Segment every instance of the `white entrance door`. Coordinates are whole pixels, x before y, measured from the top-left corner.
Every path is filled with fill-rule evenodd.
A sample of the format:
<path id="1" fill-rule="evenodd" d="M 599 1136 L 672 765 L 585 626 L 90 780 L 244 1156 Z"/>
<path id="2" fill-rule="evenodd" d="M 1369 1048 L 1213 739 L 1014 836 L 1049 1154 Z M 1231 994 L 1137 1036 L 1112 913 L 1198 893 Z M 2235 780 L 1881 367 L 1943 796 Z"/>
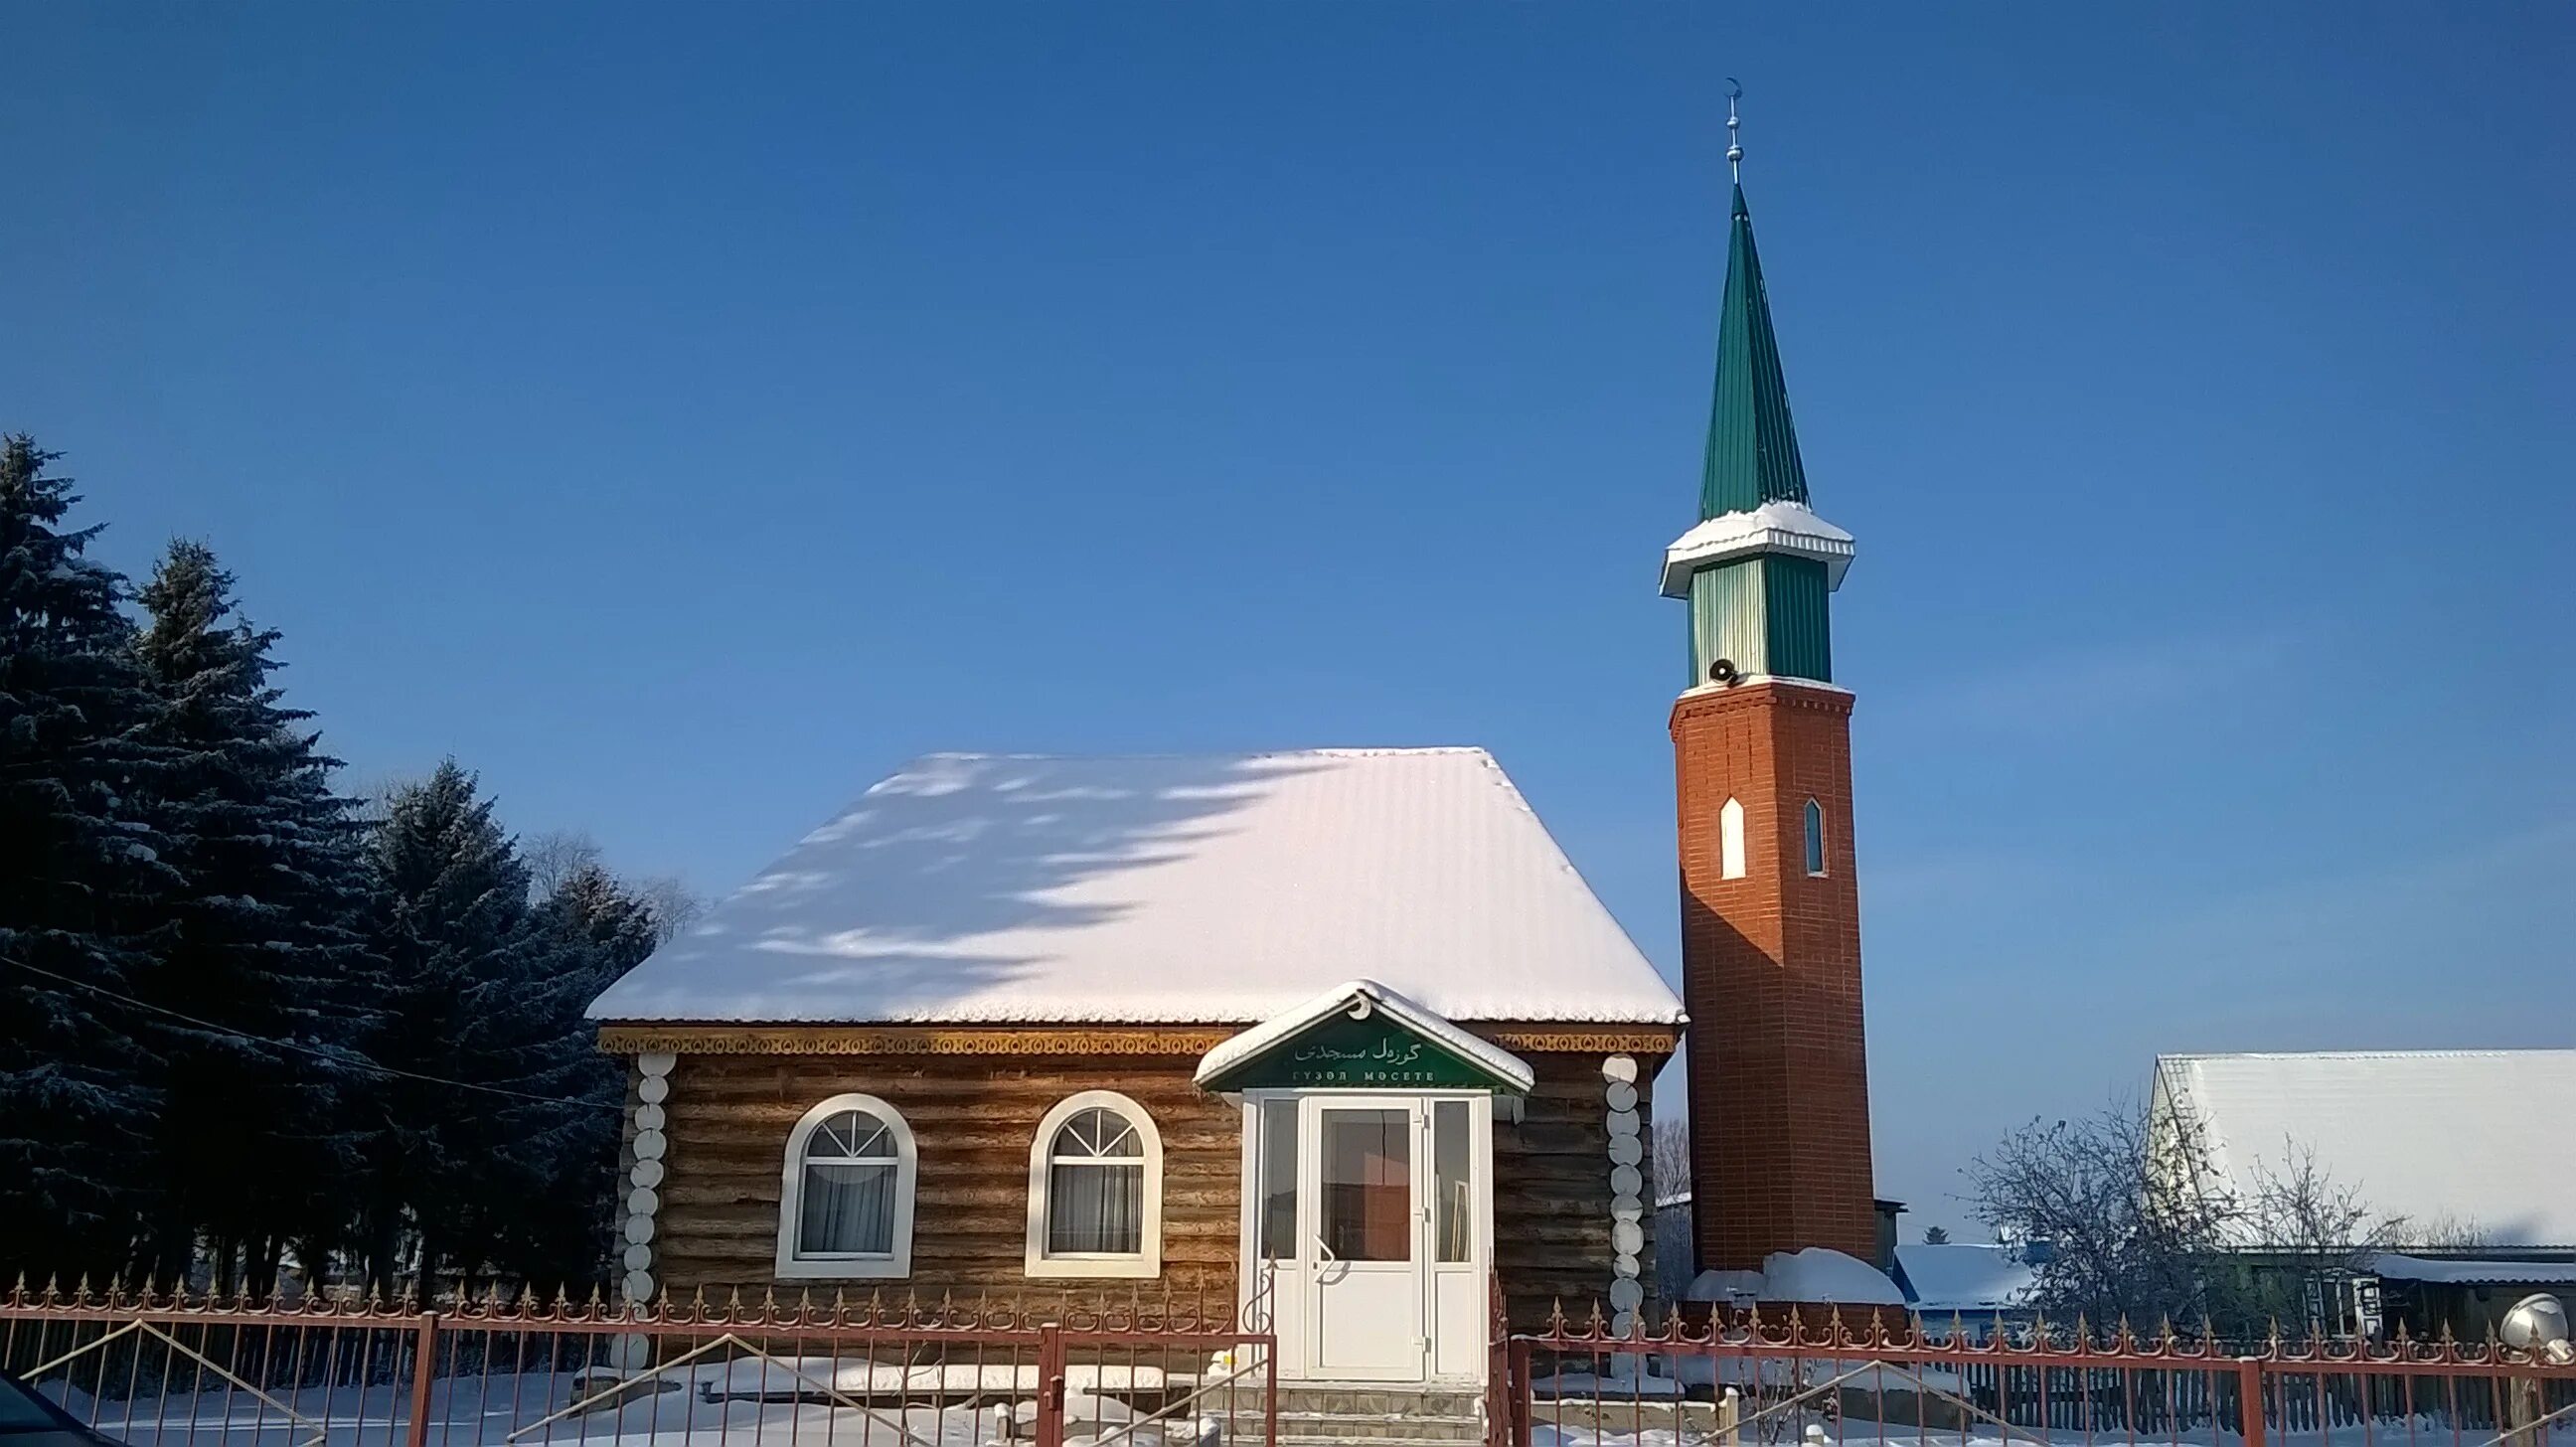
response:
<path id="1" fill-rule="evenodd" d="M 1337 1380 L 1420 1381 L 1427 1375 L 1426 1282 L 1422 1266 L 1427 1209 L 1421 1184 L 1427 1118 L 1421 1102 L 1404 1097 L 1336 1096 L 1307 1098 L 1301 1136 L 1312 1144 L 1302 1153 L 1299 1214 L 1307 1225 L 1300 1262 L 1307 1287 L 1308 1366 L 1313 1376 Z"/>
<path id="2" fill-rule="evenodd" d="M 1484 1092 L 1357 1093 L 1337 1091 L 1253 1091 L 1246 1095 L 1244 1272 L 1245 1319 L 1267 1322 L 1277 1336 L 1280 1374 L 1288 1379 L 1383 1382 L 1480 1382 L 1486 1368 L 1490 1310 L 1492 1101 Z"/>

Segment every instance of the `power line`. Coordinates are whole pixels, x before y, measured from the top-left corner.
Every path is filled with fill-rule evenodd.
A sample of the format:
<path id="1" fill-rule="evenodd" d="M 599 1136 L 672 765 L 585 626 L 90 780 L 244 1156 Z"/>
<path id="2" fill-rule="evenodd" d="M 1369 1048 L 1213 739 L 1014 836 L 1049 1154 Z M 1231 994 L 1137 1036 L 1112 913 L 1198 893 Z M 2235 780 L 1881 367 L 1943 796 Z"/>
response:
<path id="1" fill-rule="evenodd" d="M 449 1079 L 406 1070 L 303 1043 L 262 1036 L 198 1018 L 113 991 L 92 982 L 79 980 L 14 959 L 1 961 L 25 971 L 111 999 L 136 1009 L 168 1017 L 189 1025 L 264 1046 L 298 1052 L 329 1061 L 340 1068 L 495 1095 L 542 1104 L 606 1110 L 622 1114 L 622 1108 L 593 1101 L 539 1095 L 491 1085 Z"/>

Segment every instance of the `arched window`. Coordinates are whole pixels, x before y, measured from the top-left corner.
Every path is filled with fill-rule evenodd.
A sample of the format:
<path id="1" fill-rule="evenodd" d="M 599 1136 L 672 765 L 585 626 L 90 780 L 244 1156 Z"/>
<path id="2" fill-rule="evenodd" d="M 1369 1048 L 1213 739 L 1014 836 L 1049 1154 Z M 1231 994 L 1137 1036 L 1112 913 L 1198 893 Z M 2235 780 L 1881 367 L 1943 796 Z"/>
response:
<path id="1" fill-rule="evenodd" d="M 1721 879 L 1736 879 L 1745 877 L 1747 870 L 1743 805 L 1736 799 L 1728 798 L 1720 810 L 1720 845 Z"/>
<path id="2" fill-rule="evenodd" d="M 1806 872 L 1811 876 L 1824 876 L 1827 872 L 1823 812 L 1818 802 L 1811 797 L 1804 805 L 1805 857 Z"/>
<path id="3" fill-rule="evenodd" d="M 899 1278 L 908 1276 L 918 1163 L 913 1138 L 899 1111 L 877 1097 L 847 1093 L 827 1099 L 809 1110 L 789 1135 L 784 1165 L 776 1275 L 799 1278 Z"/>
<path id="4" fill-rule="evenodd" d="M 1061 1101 L 1040 1124 L 1031 1151 L 1026 1272 L 1033 1277 L 1152 1277 L 1160 1272 L 1162 1147 L 1151 1117 L 1131 1099 L 1113 1092 L 1088 1090 Z"/>

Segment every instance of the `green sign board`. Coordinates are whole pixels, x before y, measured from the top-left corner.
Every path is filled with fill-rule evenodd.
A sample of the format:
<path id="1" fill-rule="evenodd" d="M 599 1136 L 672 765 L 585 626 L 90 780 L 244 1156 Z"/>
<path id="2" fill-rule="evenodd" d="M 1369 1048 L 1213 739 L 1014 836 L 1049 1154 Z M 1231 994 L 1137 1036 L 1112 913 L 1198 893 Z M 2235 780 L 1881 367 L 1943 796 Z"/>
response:
<path id="1" fill-rule="evenodd" d="M 1401 1089 L 1508 1089 L 1511 1085 L 1381 1012 L 1359 1019 L 1337 1012 L 1208 1082 L 1216 1090 L 1303 1088 Z"/>

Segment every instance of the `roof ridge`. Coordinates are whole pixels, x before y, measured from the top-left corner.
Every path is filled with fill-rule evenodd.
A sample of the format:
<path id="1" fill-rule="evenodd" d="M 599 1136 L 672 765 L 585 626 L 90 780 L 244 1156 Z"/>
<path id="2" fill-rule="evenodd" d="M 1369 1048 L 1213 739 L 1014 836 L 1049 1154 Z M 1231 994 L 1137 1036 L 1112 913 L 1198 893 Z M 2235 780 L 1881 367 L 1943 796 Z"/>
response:
<path id="1" fill-rule="evenodd" d="M 2467 1058 L 2559 1054 L 2576 1056 L 2576 1047 L 2535 1046 L 2531 1047 L 2367 1048 L 2302 1051 L 2162 1052 L 2156 1057 L 2158 1061 L 2178 1063 L 2223 1060 L 2278 1059 Z"/>
<path id="2" fill-rule="evenodd" d="M 1487 746 L 1471 744 L 1442 745 L 1359 745 L 1269 749 L 1074 753 L 974 750 L 931 750 L 911 756 L 911 760 L 993 760 L 1091 762 L 1214 759 L 1247 759 L 1297 757 L 1363 757 L 1446 754 L 1492 756 Z"/>

